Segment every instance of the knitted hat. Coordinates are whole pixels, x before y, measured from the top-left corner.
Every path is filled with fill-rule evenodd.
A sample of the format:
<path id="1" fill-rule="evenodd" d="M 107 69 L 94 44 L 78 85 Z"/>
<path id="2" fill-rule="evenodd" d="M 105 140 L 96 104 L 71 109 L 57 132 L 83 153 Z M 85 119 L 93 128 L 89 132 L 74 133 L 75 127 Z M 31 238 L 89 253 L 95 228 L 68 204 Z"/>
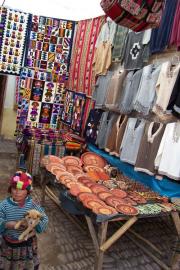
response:
<path id="1" fill-rule="evenodd" d="M 31 191 L 32 189 L 32 179 L 31 175 L 26 172 L 18 171 L 13 175 L 13 176 L 10 183 L 10 186 L 16 188 L 16 189 L 25 190 Z"/>

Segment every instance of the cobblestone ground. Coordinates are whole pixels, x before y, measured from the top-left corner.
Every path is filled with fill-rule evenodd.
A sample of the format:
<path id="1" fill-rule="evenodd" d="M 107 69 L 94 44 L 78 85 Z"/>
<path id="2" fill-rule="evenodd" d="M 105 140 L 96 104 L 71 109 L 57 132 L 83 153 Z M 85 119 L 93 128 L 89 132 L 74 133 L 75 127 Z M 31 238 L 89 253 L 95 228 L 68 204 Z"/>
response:
<path id="1" fill-rule="evenodd" d="M 39 251 L 41 258 L 41 265 L 40 270 L 89 270 L 93 269 L 95 252 L 91 240 L 86 229 L 85 234 L 79 230 L 47 196 L 46 198 L 45 209 L 49 219 L 48 231 L 38 236 L 39 240 Z M 121 238 L 121 240 L 114 244 L 106 254 L 104 259 L 103 270 L 160 270 L 161 268 L 133 242 L 126 235 Z M 145 237 L 150 240 L 158 247 L 169 255 L 172 244 L 176 238 L 174 226 L 169 218 L 164 219 L 160 218 L 155 219 L 142 220 L 132 228 L 141 233 Z M 16 161 L 15 148 L 11 146 L 11 150 L 6 146 L 6 154 L 2 151 L 1 143 L 0 146 L 0 159 L 0 179 L 1 183 L 0 196 L 0 200 L 6 197 L 9 176 L 15 171 Z M 36 200 L 40 200 L 41 192 L 40 188 L 35 187 L 34 192 L 34 196 Z M 109 234 L 112 234 L 115 228 L 110 226 Z M 176 269 L 180 269 L 180 265 L 178 265 Z"/>

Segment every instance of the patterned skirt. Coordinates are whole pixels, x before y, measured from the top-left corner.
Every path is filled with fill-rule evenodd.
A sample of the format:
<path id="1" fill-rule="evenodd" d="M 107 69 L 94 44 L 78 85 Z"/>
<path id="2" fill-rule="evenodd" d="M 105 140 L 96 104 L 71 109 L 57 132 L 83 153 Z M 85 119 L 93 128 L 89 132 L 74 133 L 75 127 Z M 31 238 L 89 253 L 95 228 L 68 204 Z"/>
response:
<path id="1" fill-rule="evenodd" d="M 4 239 L 2 239 L 2 244 L 0 248 L 0 270 L 31 270 L 38 269 L 39 261 L 39 259 L 37 251 L 37 237 L 35 236 L 26 241 L 18 244 L 8 242 Z"/>

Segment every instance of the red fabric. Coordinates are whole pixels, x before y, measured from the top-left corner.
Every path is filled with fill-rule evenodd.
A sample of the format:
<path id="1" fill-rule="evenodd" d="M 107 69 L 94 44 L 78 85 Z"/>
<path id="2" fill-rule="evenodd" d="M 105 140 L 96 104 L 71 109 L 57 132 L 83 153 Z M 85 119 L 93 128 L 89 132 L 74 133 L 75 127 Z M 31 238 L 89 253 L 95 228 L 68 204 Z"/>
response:
<path id="1" fill-rule="evenodd" d="M 180 50 L 180 2 L 179 0 L 176 8 L 176 9 L 173 25 L 172 31 L 170 39 L 170 45 L 176 45 L 178 50 Z"/>
<path id="2" fill-rule="evenodd" d="M 96 41 L 102 26 L 105 21 L 105 16 L 101 16 L 93 19 L 79 21 L 77 26 L 75 39 L 72 54 L 70 68 L 69 77 L 67 85 L 67 88 L 76 92 L 80 92 L 84 93 L 89 96 L 91 96 L 94 88 L 95 82 L 95 75 L 92 68 L 92 64 L 94 56 L 95 48 Z"/>
<path id="3" fill-rule="evenodd" d="M 148 8 L 147 7 L 146 5 L 142 6 L 144 2 L 144 0 L 102 0 L 101 5 L 106 15 L 116 22 L 116 23 L 131 29 L 134 31 L 138 32 L 149 28 L 154 28 L 159 26 L 163 8 L 164 6 L 164 0 L 146 0 L 147 5 L 148 4 Z M 151 12 L 150 13 L 148 9 L 149 7 L 153 11 Z"/>

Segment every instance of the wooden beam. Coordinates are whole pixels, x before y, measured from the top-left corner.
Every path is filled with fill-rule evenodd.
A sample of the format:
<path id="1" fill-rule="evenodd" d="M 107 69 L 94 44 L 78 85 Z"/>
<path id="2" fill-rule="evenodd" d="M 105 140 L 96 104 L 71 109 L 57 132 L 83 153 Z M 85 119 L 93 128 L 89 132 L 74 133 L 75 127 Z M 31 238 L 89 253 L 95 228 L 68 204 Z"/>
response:
<path id="1" fill-rule="evenodd" d="M 91 237 L 96 251 L 96 255 L 97 253 L 98 255 L 99 247 L 98 241 L 96 233 L 94 226 L 90 217 L 86 216 L 85 216 L 88 226 Z"/>
<path id="2" fill-rule="evenodd" d="M 180 256 L 179 252 L 176 252 L 176 248 L 178 249 L 180 248 L 180 244 L 178 246 L 178 243 L 180 243 L 180 221 L 179 213 L 177 212 L 171 212 L 172 219 L 173 219 L 176 230 L 178 235 L 177 244 L 175 246 L 170 259 L 170 264 L 172 269 L 177 269 L 176 266 L 176 265 L 180 260 Z"/>
<path id="3" fill-rule="evenodd" d="M 163 252 L 159 249 L 152 243 L 148 240 L 140 235 L 140 234 L 136 232 L 132 229 L 130 229 L 127 231 L 131 233 L 139 239 L 141 240 L 148 245 L 154 250 L 162 256 L 164 256 Z M 124 224 L 122 223 L 118 222 L 122 225 Z"/>
<path id="4" fill-rule="evenodd" d="M 175 225 L 177 232 L 179 238 L 180 236 L 180 220 L 179 213 L 177 212 L 171 212 L 171 215 Z"/>
<path id="5" fill-rule="evenodd" d="M 108 221 L 104 221 L 106 222 L 102 222 L 99 226 L 98 241 L 99 239 L 99 247 L 105 242 L 106 238 L 108 225 Z M 99 249 L 98 253 L 96 257 L 96 261 L 95 263 L 94 270 L 102 270 L 103 263 L 104 251 L 103 251 Z"/>
<path id="6" fill-rule="evenodd" d="M 104 252 L 115 242 L 132 226 L 138 219 L 136 216 L 131 217 L 120 229 L 119 229 L 104 243 L 100 246 L 100 250 Z"/>

